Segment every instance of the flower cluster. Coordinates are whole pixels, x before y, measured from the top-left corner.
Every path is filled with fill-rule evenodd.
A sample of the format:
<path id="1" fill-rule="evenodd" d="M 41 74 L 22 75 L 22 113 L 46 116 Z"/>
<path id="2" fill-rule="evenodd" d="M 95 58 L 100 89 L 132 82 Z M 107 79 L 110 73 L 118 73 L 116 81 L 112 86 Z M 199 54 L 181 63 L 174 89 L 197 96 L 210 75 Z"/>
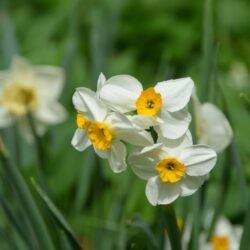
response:
<path id="1" fill-rule="evenodd" d="M 104 75 L 100 74 L 97 85 L 97 91 L 95 92 L 87 88 L 81 87 L 77 88 L 73 96 L 73 103 L 76 110 L 76 119 L 77 127 L 71 143 L 77 150 L 82 151 L 92 144 L 93 148 L 100 157 L 108 159 L 111 169 L 117 173 L 125 170 L 128 162 L 134 172 L 139 178 L 147 180 L 146 195 L 152 205 L 171 203 L 180 196 L 187 196 L 192 194 L 200 187 L 215 164 L 217 157 L 215 151 L 206 145 L 193 145 L 191 133 L 188 129 L 192 118 L 187 107 L 191 97 L 194 85 L 193 81 L 189 78 L 185 78 L 160 82 L 153 87 L 143 90 L 142 84 L 132 76 L 126 75 L 117 75 L 106 80 Z M 127 158 L 126 143 L 136 146 Z"/>

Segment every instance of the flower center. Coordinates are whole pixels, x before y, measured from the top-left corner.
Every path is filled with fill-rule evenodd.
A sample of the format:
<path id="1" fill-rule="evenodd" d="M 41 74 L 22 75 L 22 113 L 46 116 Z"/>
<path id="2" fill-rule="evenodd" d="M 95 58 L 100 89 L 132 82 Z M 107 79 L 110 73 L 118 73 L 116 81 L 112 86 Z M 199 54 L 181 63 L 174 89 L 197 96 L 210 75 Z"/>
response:
<path id="1" fill-rule="evenodd" d="M 138 99 L 137 98 L 136 105 L 137 113 L 140 114 L 148 116 L 153 116 L 157 114 L 160 110 L 162 106 L 162 99 L 160 94 L 156 92 L 155 91 L 153 87 L 151 87 L 141 92 L 141 94 Z"/>
<path id="2" fill-rule="evenodd" d="M 78 111 L 77 110 L 77 115 L 76 119 L 77 127 L 83 129 L 87 129 L 89 127 L 90 123 L 90 122 L 83 114 Z"/>
<path id="3" fill-rule="evenodd" d="M 185 175 L 186 169 L 185 165 L 173 157 L 169 157 L 162 160 L 157 164 L 156 169 L 158 171 L 160 178 L 163 182 L 167 182 L 174 183 L 180 181 L 183 177 Z"/>
<path id="4" fill-rule="evenodd" d="M 91 122 L 89 126 L 88 127 L 88 136 L 90 140 L 95 148 L 101 150 L 105 150 L 110 148 L 112 144 L 112 140 L 114 139 L 114 135 L 113 132 L 107 124 L 100 122 Z"/>
<path id="5" fill-rule="evenodd" d="M 2 99 L 1 101 L 4 107 L 10 112 L 18 116 L 23 116 L 27 114 L 28 112 L 33 111 L 36 107 L 38 103 L 37 96 L 37 94 L 35 90 L 32 86 L 25 86 L 20 84 L 14 83 L 5 88 L 3 92 Z"/>
<path id="6" fill-rule="evenodd" d="M 211 241 L 213 248 L 213 250 L 229 250 L 229 240 L 227 236 L 213 236 L 212 240 Z"/>

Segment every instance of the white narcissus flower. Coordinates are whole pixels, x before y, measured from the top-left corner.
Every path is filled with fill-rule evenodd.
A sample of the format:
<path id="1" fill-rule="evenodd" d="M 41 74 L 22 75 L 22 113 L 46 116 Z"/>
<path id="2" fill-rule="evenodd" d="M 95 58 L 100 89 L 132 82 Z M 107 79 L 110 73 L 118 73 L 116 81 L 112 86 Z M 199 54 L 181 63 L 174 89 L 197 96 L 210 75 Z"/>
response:
<path id="1" fill-rule="evenodd" d="M 17 121 L 20 123 L 25 124 L 24 118 L 30 113 L 31 113 L 37 126 L 39 126 L 38 132 L 43 133 L 45 130 L 45 126 L 57 124 L 65 120 L 66 116 L 66 112 L 63 106 L 57 101 L 62 91 L 64 79 L 64 74 L 60 67 L 48 66 L 31 66 L 28 61 L 20 57 L 15 57 L 9 70 L 3 71 L 0 72 L 0 128 L 6 127 Z"/>
<path id="2" fill-rule="evenodd" d="M 161 137 L 158 141 L 159 143 L 154 145 L 139 149 L 138 149 L 131 154 L 129 158 L 129 163 L 132 169 L 137 176 L 147 181 L 146 190 L 146 195 L 149 201 L 152 205 L 163 204 L 168 204 L 173 202 L 180 196 L 187 196 L 193 194 L 203 183 L 207 175 L 215 165 L 217 156 L 214 150 L 205 145 L 192 145 L 191 133 L 188 131 L 183 137 L 177 140 L 171 140 Z"/>
<path id="3" fill-rule="evenodd" d="M 201 238 L 200 245 L 201 249 L 208 250 L 238 250 L 240 247 L 240 242 L 243 230 L 241 226 L 233 226 L 230 222 L 229 220 L 224 217 L 220 217 L 216 225 L 213 236 L 211 238 L 210 242 L 206 242 L 203 234 Z"/>
<path id="4" fill-rule="evenodd" d="M 77 150 L 82 151 L 92 144 L 97 154 L 103 158 L 107 158 L 112 170 L 117 173 L 125 170 L 127 166 L 126 163 L 126 148 L 123 141 L 136 145 L 144 146 L 154 144 L 151 135 L 142 129 L 138 130 L 129 120 L 128 118 L 120 113 L 116 112 L 109 113 L 107 108 L 98 98 L 95 92 L 83 87 L 77 89 L 73 96 L 73 103 L 78 113 L 77 116 L 77 125 L 78 127 L 72 139 L 72 144 Z"/>
<path id="5" fill-rule="evenodd" d="M 157 83 L 156 86 L 144 90 L 140 82 L 132 76 L 126 75 L 117 75 L 107 80 L 102 86 L 101 90 L 99 91 L 100 99 L 112 110 L 118 111 L 122 113 L 126 113 L 134 111 L 138 113 L 131 118 L 130 118 L 132 122 L 145 129 L 151 126 L 156 126 L 155 128 L 157 132 L 162 134 L 165 138 L 175 139 L 181 137 L 188 129 L 189 124 L 191 120 L 191 117 L 186 107 L 190 99 L 193 87 L 193 81 L 189 78 L 184 78 L 175 80 L 171 80 Z"/>
<path id="6" fill-rule="evenodd" d="M 233 133 L 232 129 L 227 119 L 220 109 L 211 103 L 206 103 L 200 104 L 199 100 L 194 91 L 192 97 L 193 98 L 196 123 L 197 135 L 199 143 L 206 144 L 212 147 L 216 152 L 220 152 L 224 150 L 232 141 Z"/>

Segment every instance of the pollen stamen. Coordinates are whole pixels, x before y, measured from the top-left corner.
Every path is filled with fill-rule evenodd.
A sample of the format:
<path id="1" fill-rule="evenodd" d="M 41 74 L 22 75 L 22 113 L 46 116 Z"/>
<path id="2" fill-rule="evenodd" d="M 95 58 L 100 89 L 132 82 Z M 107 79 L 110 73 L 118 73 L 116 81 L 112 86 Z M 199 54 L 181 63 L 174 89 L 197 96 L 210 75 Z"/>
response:
<path id="1" fill-rule="evenodd" d="M 175 158 L 171 157 L 161 160 L 158 164 L 157 163 L 156 169 L 158 172 L 161 180 L 164 182 L 174 183 L 179 181 L 184 177 L 186 170 L 186 168 L 184 164 Z"/>
<path id="2" fill-rule="evenodd" d="M 137 113 L 140 114 L 148 116 L 155 116 L 160 110 L 162 106 L 162 100 L 161 95 L 154 90 L 154 88 L 149 88 L 141 92 L 141 94 L 138 99 L 137 98 L 136 105 Z"/>
<path id="3" fill-rule="evenodd" d="M 93 145 L 96 149 L 102 150 L 106 150 L 112 147 L 112 141 L 114 138 L 114 134 L 110 127 L 106 124 L 101 122 L 91 122 L 89 126 L 88 127 L 88 136 Z"/>
<path id="4" fill-rule="evenodd" d="M 13 83 L 9 85 L 3 90 L 3 94 L 0 103 L 1 104 L 11 113 L 18 116 L 22 116 L 27 115 L 27 114 L 35 109 L 38 103 L 37 94 L 33 86 L 20 84 L 18 83 Z"/>

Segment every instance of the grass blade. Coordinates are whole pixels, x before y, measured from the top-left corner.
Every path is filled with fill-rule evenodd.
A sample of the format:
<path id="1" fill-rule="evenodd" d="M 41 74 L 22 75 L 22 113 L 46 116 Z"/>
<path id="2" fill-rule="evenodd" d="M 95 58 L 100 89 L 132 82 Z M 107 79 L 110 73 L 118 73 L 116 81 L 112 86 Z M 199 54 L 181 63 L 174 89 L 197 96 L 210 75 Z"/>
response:
<path id="1" fill-rule="evenodd" d="M 55 219 L 59 225 L 65 233 L 69 239 L 71 243 L 72 247 L 74 247 L 74 249 L 82 249 L 82 248 L 76 237 L 73 232 L 68 223 L 65 219 L 61 213 L 53 203 L 50 199 L 36 182 L 32 177 L 31 180 L 31 181 L 36 190 L 44 202 Z"/>
<path id="2" fill-rule="evenodd" d="M 210 84 L 213 67 L 213 13 L 213 9 L 212 0 L 205 0 L 204 3 L 204 8 L 203 29 L 202 49 L 203 53 L 203 63 L 202 76 L 200 96 L 201 102 L 203 102 L 207 99 L 209 91 L 209 84 Z"/>
<path id="3" fill-rule="evenodd" d="M 167 231 L 172 249 L 176 250 L 180 250 L 182 249 L 181 244 L 181 236 L 180 231 L 178 227 L 177 220 L 174 208 L 172 204 L 171 204 L 169 205 L 168 205 L 163 208 L 164 210 L 165 217 L 164 218 L 165 227 Z"/>
<path id="4" fill-rule="evenodd" d="M 6 149 L 4 147 L 1 141 L 0 142 L 0 161 L 6 172 L 12 180 L 12 183 L 14 187 L 22 202 L 22 205 L 29 215 L 30 221 L 32 224 L 35 233 L 39 240 L 40 245 L 41 249 L 51 250 L 54 249 L 53 242 L 52 242 L 45 224 L 36 205 L 32 196 L 28 188 L 28 187 L 19 171 L 14 165 L 7 155 Z"/>
<path id="5" fill-rule="evenodd" d="M 250 232 L 250 196 L 248 196 L 248 204 L 247 211 L 245 216 L 245 220 L 243 230 L 243 234 L 241 240 L 240 246 L 240 250 L 244 250 L 249 248 L 250 244 L 250 236 L 249 238 Z"/>

